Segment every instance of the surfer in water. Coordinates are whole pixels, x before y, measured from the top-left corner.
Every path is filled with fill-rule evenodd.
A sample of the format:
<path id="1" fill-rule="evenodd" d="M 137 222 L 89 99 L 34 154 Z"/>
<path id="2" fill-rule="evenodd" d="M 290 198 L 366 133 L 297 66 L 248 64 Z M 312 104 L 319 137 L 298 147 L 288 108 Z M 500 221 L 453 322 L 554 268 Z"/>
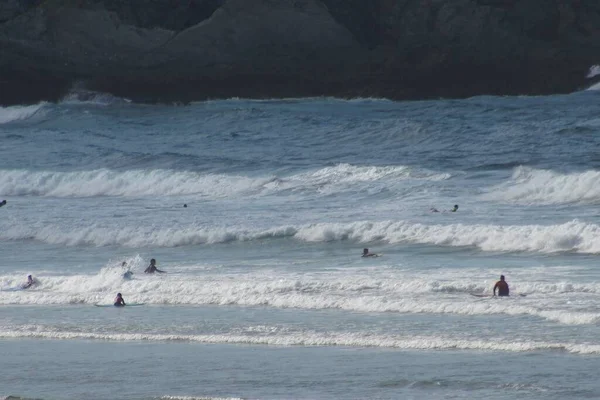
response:
<path id="1" fill-rule="evenodd" d="M 458 205 L 454 205 L 452 209 L 446 211 L 451 212 L 455 212 L 457 211 L 459 207 Z M 430 210 L 430 212 L 438 213 L 440 211 L 434 207 L 431 207 Z M 445 213 L 445 210 L 444 211 Z"/>
<path id="2" fill-rule="evenodd" d="M 509 286 L 505 280 L 505 279 L 504 275 L 501 275 L 499 280 L 495 285 L 493 289 L 493 293 L 495 297 L 496 295 L 496 291 L 498 288 L 498 296 L 509 296 Z"/>
<path id="3" fill-rule="evenodd" d="M 126 303 L 125 303 L 121 293 L 118 293 L 116 299 L 115 297 L 114 306 L 119 307 L 126 306 Z"/>
<path id="4" fill-rule="evenodd" d="M 364 248 L 363 251 L 361 258 L 362 257 L 378 257 L 378 254 L 372 253 L 370 253 L 368 248 Z"/>
<path id="5" fill-rule="evenodd" d="M 166 271 L 159 270 L 156 266 L 156 261 L 155 259 L 151 259 L 150 264 L 146 269 L 144 272 L 145 273 L 151 274 L 156 272 L 161 273 L 165 273 Z"/>
<path id="6" fill-rule="evenodd" d="M 32 276 L 33 275 L 28 275 L 28 279 L 27 282 L 22 285 L 22 288 L 25 289 L 29 288 L 35 284 L 36 283 Z"/>
<path id="7" fill-rule="evenodd" d="M 128 279 L 126 280 L 132 279 L 133 273 L 132 271 L 128 270 L 122 275 L 124 279 Z M 123 261 L 121 266 L 124 268 L 127 268 L 127 262 Z"/>
<path id="8" fill-rule="evenodd" d="M 0 202 L 0 207 L 1 207 L 7 204 L 7 201 L 6 200 L 2 200 L 2 202 Z"/>

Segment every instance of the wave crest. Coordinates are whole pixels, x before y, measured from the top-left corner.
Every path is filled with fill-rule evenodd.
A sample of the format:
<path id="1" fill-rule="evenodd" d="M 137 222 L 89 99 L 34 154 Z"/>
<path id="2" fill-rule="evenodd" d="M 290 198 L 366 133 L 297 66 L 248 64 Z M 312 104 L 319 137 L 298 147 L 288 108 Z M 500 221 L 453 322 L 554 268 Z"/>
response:
<path id="1" fill-rule="evenodd" d="M 542 170 L 525 167 L 517 167 L 508 182 L 494 188 L 483 197 L 488 200 L 501 201 L 529 205 L 544 205 L 578 203 L 595 204 L 600 204 L 600 171 L 592 170 L 578 173 L 564 174 L 548 170 Z"/>
<path id="2" fill-rule="evenodd" d="M 573 252 L 591 254 L 600 253 L 600 226 L 576 220 L 555 225 L 470 225 L 464 224 L 430 225 L 405 221 L 387 221 L 375 222 L 363 221 L 347 223 L 323 223 L 281 226 L 264 229 L 245 229 L 241 227 L 178 226 L 158 229 L 152 226 L 135 226 L 113 227 L 90 225 L 79 227 L 69 227 L 50 225 L 38 226 L 18 224 L 0 231 L 0 240 L 37 240 L 52 244 L 74 246 L 79 245 L 137 247 L 171 247 L 260 240 L 284 238 L 292 238 L 305 242 L 353 241 L 358 243 L 383 242 L 392 244 L 401 243 L 427 244 L 451 247 L 476 247 L 483 251 L 496 252 L 533 252 L 546 253 Z"/>
<path id="3" fill-rule="evenodd" d="M 315 171 L 280 177 L 270 176 L 253 177 L 238 175 L 205 173 L 169 170 L 164 169 L 117 171 L 106 169 L 71 172 L 12 170 L 5 170 L 0 176 L 0 192 L 7 196 L 23 196 L 27 195 L 61 197 L 125 196 L 136 197 L 156 195 L 160 196 L 193 195 L 218 198 L 240 194 L 262 193 L 267 194 L 284 191 L 336 192 L 346 189 L 357 183 L 384 180 L 410 179 L 441 180 L 449 178 L 449 174 L 415 170 L 405 166 L 355 166 L 347 164 L 339 164 L 332 167 L 326 167 Z"/>
<path id="4" fill-rule="evenodd" d="M 28 119 L 32 117 L 42 110 L 48 103 L 43 102 L 38 104 L 26 106 L 18 106 L 0 107 L 0 125 L 9 123 Z"/>
<path id="5" fill-rule="evenodd" d="M 114 334 L 83 332 L 61 332 L 37 330 L 29 331 L 0 330 L 0 338 L 33 338 L 69 340 L 76 339 L 124 341 L 179 341 L 218 344 L 241 344 L 283 346 L 329 346 L 394 348 L 410 350 L 469 350 L 492 351 L 527 352 L 543 350 L 548 351 L 566 351 L 577 354 L 600 354 L 600 345 L 534 341 L 530 341 L 478 340 L 429 336 L 414 336 L 408 337 L 381 335 L 322 333 L 308 332 L 275 336 L 245 335 L 177 335 L 130 333 Z"/>

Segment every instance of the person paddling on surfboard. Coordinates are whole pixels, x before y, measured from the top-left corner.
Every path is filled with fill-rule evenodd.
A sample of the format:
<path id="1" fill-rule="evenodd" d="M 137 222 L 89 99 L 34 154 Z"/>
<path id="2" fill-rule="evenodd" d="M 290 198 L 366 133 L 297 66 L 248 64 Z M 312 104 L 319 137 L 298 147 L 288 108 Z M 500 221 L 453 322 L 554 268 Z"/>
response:
<path id="1" fill-rule="evenodd" d="M 362 257 L 378 257 L 378 254 L 372 253 L 370 253 L 368 248 L 364 248 L 363 251 L 361 258 Z"/>
<path id="2" fill-rule="evenodd" d="M 504 275 L 501 275 L 499 280 L 495 285 L 493 289 L 493 293 L 495 297 L 496 295 L 496 291 L 498 288 L 498 296 L 509 296 L 509 286 L 505 280 L 505 279 Z"/>
<path id="3" fill-rule="evenodd" d="M 165 273 L 166 271 L 159 270 L 156 266 L 156 261 L 155 259 L 151 259 L 150 264 L 146 269 L 144 272 L 145 273 L 151 274 L 156 272 L 161 273 Z"/>
<path id="4" fill-rule="evenodd" d="M 451 212 L 457 212 L 457 211 L 459 207 L 458 205 L 454 205 L 452 209 L 446 211 Z M 437 213 L 440 211 L 434 207 L 431 207 L 430 210 L 430 212 Z M 444 211 L 445 213 L 445 210 Z"/>
<path id="5" fill-rule="evenodd" d="M 125 303 L 121 293 L 118 293 L 116 299 L 115 297 L 114 306 L 119 307 L 126 306 L 126 303 Z"/>

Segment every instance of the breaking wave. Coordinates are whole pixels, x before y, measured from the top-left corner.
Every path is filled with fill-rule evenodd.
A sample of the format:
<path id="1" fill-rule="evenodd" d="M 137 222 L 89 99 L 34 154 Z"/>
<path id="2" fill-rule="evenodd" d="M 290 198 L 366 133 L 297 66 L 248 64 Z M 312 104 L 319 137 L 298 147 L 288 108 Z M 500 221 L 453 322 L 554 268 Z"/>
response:
<path id="1" fill-rule="evenodd" d="M 548 170 L 533 169 L 526 167 L 517 167 L 509 181 L 490 190 L 483 198 L 491 200 L 531 205 L 535 204 L 544 205 L 577 203 L 600 204 L 600 171 L 592 170 L 568 174 L 563 174 Z"/>
<path id="2" fill-rule="evenodd" d="M 527 292 L 527 297 L 473 299 L 469 292 L 490 293 L 491 283 L 476 277 L 469 277 L 476 272 L 466 272 L 464 276 L 444 277 L 410 273 L 397 269 L 354 271 L 352 276 L 345 271 L 330 272 L 323 275 L 308 275 L 277 270 L 278 279 L 272 279 L 274 272 L 248 268 L 248 273 L 241 275 L 220 270 L 213 272 L 209 269 L 198 267 L 194 274 L 189 268 L 181 269 L 176 266 L 167 266 L 168 276 L 154 277 L 143 274 L 144 261 L 140 257 L 130 260 L 129 267 L 134 272 L 133 279 L 123 279 L 124 269 L 118 266 L 107 266 L 96 275 L 72 275 L 60 276 L 40 274 L 36 277 L 39 283 L 33 289 L 12 291 L 0 291 L 0 304 L 41 305 L 73 305 L 111 304 L 116 292 L 123 292 L 127 302 L 151 305 L 188 305 L 255 306 L 282 309 L 290 308 L 316 310 L 335 309 L 366 313 L 436 314 L 529 316 L 565 325 L 577 325 L 596 324 L 600 322 L 600 314 L 595 308 L 600 289 L 599 283 L 577 284 L 570 282 L 540 282 L 535 279 L 527 280 L 512 288 L 514 293 Z M 13 287 L 23 281 L 23 276 L 0 276 L 1 287 Z M 565 296 L 578 299 L 573 305 L 564 301 Z"/>
<path id="3" fill-rule="evenodd" d="M 307 332 L 274 336 L 250 335 L 195 335 L 127 333 L 115 334 L 84 332 L 61 332 L 38 330 L 27 331 L 19 330 L 0 330 L 0 338 L 34 338 L 71 340 L 76 339 L 122 341 L 178 341 L 214 344 L 237 344 L 283 346 L 330 346 L 390 348 L 412 350 L 465 350 L 519 352 L 546 351 L 564 351 L 577 354 L 600 354 L 600 345 L 590 344 L 577 344 L 565 342 L 486 340 L 472 340 L 468 339 L 421 336 L 412 336 L 408 337 L 383 335 L 322 333 Z"/>
<path id="4" fill-rule="evenodd" d="M 302 190 L 323 192 L 341 190 L 356 183 L 390 179 L 420 179 L 433 181 L 447 179 L 449 174 L 415 170 L 405 166 L 355 166 L 347 164 L 339 164 L 335 166 L 289 176 L 274 176 L 252 177 L 238 175 L 203 173 L 168 170 L 141 170 L 119 171 L 101 169 L 89 171 L 67 172 L 15 170 L 5 170 L 0 176 L 0 192 L 7 196 L 91 197 L 96 196 L 128 196 L 135 197 L 156 195 L 160 196 L 195 195 L 217 198 L 260 191 L 268 193 L 290 190 L 295 191 Z"/>
<path id="5" fill-rule="evenodd" d="M 47 104 L 43 102 L 38 104 L 26 106 L 18 106 L 0 107 L 0 125 L 9 123 L 28 119 L 39 113 Z"/>
<path id="6" fill-rule="evenodd" d="M 474 247 L 487 252 L 526 252 L 551 253 L 572 252 L 588 254 L 600 254 L 600 225 L 573 220 L 562 224 L 540 225 L 447 224 L 449 225 L 415 223 L 407 221 L 384 221 L 374 222 L 364 221 L 344 223 L 322 223 L 280 226 L 264 229 L 251 229 L 240 227 L 208 227 L 201 224 L 158 228 L 154 226 L 104 226 L 96 223 L 78 227 L 57 225 L 16 224 L 0 231 L 0 240 L 35 240 L 51 244 L 73 246 L 81 245 L 102 246 L 118 246 L 131 248 L 148 247 L 170 247 L 289 238 L 305 242 L 321 242 L 350 241 L 358 243 L 380 242 L 394 244 L 425 244 L 450 247 Z"/>

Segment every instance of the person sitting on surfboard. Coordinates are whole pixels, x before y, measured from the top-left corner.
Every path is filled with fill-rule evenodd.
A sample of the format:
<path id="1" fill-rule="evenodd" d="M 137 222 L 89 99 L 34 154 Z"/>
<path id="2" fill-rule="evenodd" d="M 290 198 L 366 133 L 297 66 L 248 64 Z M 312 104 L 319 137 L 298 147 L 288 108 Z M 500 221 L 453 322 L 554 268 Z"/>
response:
<path id="1" fill-rule="evenodd" d="M 504 275 L 500 275 L 500 281 L 496 282 L 495 287 L 494 285 L 493 292 L 494 296 L 496 296 L 496 291 L 498 288 L 498 296 L 509 296 L 509 285 L 506 283 Z"/>
<path id="2" fill-rule="evenodd" d="M 378 255 L 379 254 L 371 253 L 370 253 L 368 248 L 364 248 L 363 250 L 362 257 L 377 257 Z"/>
<path id="3" fill-rule="evenodd" d="M 151 274 L 156 272 L 161 273 L 165 273 L 165 271 L 159 270 L 155 265 L 156 261 L 155 259 L 151 259 L 150 264 L 146 269 L 144 272 L 145 273 Z"/>
<path id="4" fill-rule="evenodd" d="M 121 307 L 126 305 L 126 303 L 125 303 L 121 293 L 118 293 L 116 298 L 114 302 L 114 306 L 119 307 Z"/>
<path id="5" fill-rule="evenodd" d="M 28 275 L 28 279 L 26 283 L 21 286 L 23 287 L 21 288 L 26 289 L 32 286 L 36 283 L 32 276 L 33 275 Z"/>

